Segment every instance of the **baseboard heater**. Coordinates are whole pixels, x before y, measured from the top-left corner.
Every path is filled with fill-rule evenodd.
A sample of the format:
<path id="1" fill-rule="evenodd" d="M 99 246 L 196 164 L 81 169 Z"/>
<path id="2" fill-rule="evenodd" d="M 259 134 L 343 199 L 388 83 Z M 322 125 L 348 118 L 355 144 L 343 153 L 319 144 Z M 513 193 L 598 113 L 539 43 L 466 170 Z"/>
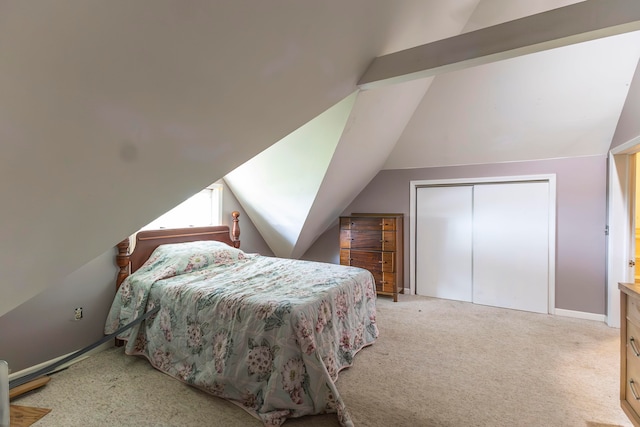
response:
<path id="1" fill-rule="evenodd" d="M 36 371 L 19 378 L 8 381 L 8 367 L 5 361 L 0 361 L 0 423 L 5 411 L 6 404 L 6 412 L 8 417 L 9 411 L 9 390 L 39 378 L 52 372 L 57 368 L 70 362 L 75 359 L 105 343 L 116 338 L 120 334 L 146 319 L 159 311 L 160 306 L 157 306 L 140 317 L 120 328 L 113 333 L 104 337 L 98 341 L 82 349 L 75 352 L 64 358 Z M 2 371 L 2 362 L 4 362 L 6 373 L 3 382 Z M 5 397 L 3 383 L 9 382 L 6 388 L 6 400 Z M 1 422 L 0 427 L 6 427 Z"/>

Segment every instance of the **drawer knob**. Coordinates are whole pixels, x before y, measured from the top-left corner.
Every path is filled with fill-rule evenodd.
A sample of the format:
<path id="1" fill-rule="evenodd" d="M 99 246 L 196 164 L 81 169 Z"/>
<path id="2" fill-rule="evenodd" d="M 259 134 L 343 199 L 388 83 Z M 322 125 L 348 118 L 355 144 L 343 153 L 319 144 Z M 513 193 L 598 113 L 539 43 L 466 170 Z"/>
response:
<path id="1" fill-rule="evenodd" d="M 635 340 L 633 336 L 632 335 L 629 339 L 629 343 L 636 357 L 640 357 L 640 353 L 637 348 Z"/>

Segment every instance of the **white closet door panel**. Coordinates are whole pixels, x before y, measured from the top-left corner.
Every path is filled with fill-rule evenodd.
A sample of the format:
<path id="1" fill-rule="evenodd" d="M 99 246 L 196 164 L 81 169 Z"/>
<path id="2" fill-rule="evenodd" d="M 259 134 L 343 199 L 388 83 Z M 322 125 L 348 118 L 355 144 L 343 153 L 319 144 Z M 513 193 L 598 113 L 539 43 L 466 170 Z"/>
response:
<path id="1" fill-rule="evenodd" d="M 517 183 L 475 185 L 474 192 L 473 251 L 474 255 L 473 280 L 473 303 L 544 313 L 548 313 L 549 235 L 549 182 Z"/>
<path id="2" fill-rule="evenodd" d="M 415 254 L 416 276 L 416 294 L 426 296 L 465 301 L 471 301 L 472 295 L 472 186 L 457 186 L 455 187 L 423 187 L 416 190 L 416 250 Z"/>

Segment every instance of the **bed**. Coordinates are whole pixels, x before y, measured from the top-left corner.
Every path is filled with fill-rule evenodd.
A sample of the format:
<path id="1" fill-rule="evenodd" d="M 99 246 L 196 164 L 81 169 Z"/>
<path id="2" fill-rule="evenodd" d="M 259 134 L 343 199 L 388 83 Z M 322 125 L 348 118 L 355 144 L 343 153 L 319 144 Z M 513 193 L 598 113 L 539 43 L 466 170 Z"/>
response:
<path id="1" fill-rule="evenodd" d="M 118 288 L 105 325 L 105 333 L 109 334 L 158 306 L 160 311 L 120 335 L 126 354 L 143 356 L 157 369 L 179 380 L 237 404 L 263 422 L 264 426 L 279 426 L 289 418 L 324 413 L 336 413 L 341 426 L 354 425 L 335 385 L 339 371 L 353 364 L 356 353 L 377 340 L 375 283 L 371 273 L 363 269 L 326 263 L 270 257 L 244 252 L 240 249 L 238 213 L 234 211 L 232 231 L 227 226 L 145 231 L 137 233 L 133 252 L 129 255 L 128 238 L 118 245 Z"/>

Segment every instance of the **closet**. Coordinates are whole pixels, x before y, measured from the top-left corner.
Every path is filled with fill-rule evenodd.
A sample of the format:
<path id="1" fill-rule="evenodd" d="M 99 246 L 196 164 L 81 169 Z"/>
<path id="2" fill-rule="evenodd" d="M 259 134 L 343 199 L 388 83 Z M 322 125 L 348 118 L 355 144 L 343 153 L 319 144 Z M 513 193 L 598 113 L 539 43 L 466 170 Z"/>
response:
<path id="1" fill-rule="evenodd" d="M 552 252 L 550 246 L 550 234 L 556 228 L 549 218 L 554 218 L 555 203 L 551 203 L 549 180 L 489 182 L 449 185 L 415 186 L 415 292 L 419 295 L 464 301 L 493 306 L 543 313 L 550 313 L 550 259 Z"/>

